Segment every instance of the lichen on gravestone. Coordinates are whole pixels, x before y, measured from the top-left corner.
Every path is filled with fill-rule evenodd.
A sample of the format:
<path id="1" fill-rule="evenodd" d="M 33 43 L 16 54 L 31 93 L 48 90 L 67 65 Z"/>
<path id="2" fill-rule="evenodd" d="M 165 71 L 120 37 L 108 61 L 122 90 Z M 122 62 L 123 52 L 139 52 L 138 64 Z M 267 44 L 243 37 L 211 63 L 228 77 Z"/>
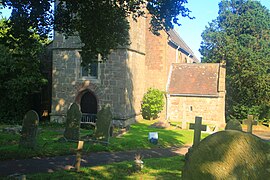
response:
<path id="1" fill-rule="evenodd" d="M 38 128 L 39 121 L 39 117 L 37 113 L 33 110 L 31 110 L 27 112 L 24 117 L 23 122 L 21 136 L 19 144 L 20 147 L 27 148 L 32 148 L 32 149 L 36 147 L 36 143 Z"/>
<path id="2" fill-rule="evenodd" d="M 225 130 L 235 130 L 242 131 L 242 127 L 240 122 L 237 120 L 229 120 L 226 125 Z"/>
<path id="3" fill-rule="evenodd" d="M 68 140 L 76 140 L 76 141 L 80 139 L 80 123 L 82 115 L 82 114 L 79 107 L 76 103 L 73 103 L 70 107 L 67 112 L 66 125 L 64 133 L 64 137 Z"/>
<path id="4" fill-rule="evenodd" d="M 191 150 L 186 158 L 185 164 L 183 168 L 182 175 L 182 179 L 200 179 L 204 180 L 213 179 L 269 179 L 270 173 L 267 169 L 270 169 L 270 162 L 267 156 L 270 151 L 270 145 L 258 137 L 251 134 L 239 131 L 231 130 L 226 130 L 215 133 L 207 137 L 200 142 L 199 145 Z"/>
<path id="5" fill-rule="evenodd" d="M 101 110 L 97 113 L 97 120 L 96 125 L 95 136 L 98 140 L 102 140 L 108 142 L 109 142 L 109 132 L 112 120 L 112 114 L 110 109 L 110 105 L 104 105 Z"/>

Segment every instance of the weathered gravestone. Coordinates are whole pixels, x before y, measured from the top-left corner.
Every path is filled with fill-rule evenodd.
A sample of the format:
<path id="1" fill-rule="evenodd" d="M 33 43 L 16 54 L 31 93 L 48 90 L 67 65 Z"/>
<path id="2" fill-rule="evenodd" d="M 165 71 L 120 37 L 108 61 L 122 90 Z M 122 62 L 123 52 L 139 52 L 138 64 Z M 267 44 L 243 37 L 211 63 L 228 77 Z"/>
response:
<path id="1" fill-rule="evenodd" d="M 192 152 L 186 153 L 187 158 L 183 169 L 182 177 L 183 179 L 194 180 L 200 179 L 204 180 L 215 179 L 269 179 L 270 175 L 269 171 L 270 165 L 269 163 L 270 159 L 270 149 L 269 144 L 263 141 L 259 138 L 249 133 L 239 131 L 231 130 L 226 130 L 215 133 L 203 139 L 197 147 L 193 148 Z"/>
<path id="2" fill-rule="evenodd" d="M 242 127 L 240 122 L 237 120 L 230 120 L 226 123 L 225 130 L 235 130 L 242 131 Z"/>
<path id="3" fill-rule="evenodd" d="M 194 123 L 190 123 L 189 128 L 190 129 L 194 129 L 193 147 L 195 147 L 199 144 L 201 137 L 201 131 L 206 131 L 207 127 L 206 125 L 202 125 L 202 117 L 200 117 L 196 116 L 195 119 L 195 125 Z"/>
<path id="4" fill-rule="evenodd" d="M 243 121 L 244 122 L 242 123 L 247 125 L 247 131 L 248 133 L 252 133 L 252 127 L 253 125 L 257 125 L 257 121 L 255 121 L 253 115 L 248 115 L 247 119 Z"/>
<path id="5" fill-rule="evenodd" d="M 109 142 L 110 132 L 109 133 L 110 129 L 112 120 L 112 115 L 109 104 L 105 106 L 103 106 L 101 110 L 97 113 L 97 120 L 96 124 L 95 137 L 99 140 L 100 140 L 104 141 L 108 143 Z"/>
<path id="6" fill-rule="evenodd" d="M 67 112 L 66 125 L 65 129 L 64 136 L 67 140 L 79 140 L 80 136 L 80 123 L 82 115 L 81 110 L 80 112 L 79 106 L 75 103 L 73 103 L 70 107 Z"/>
<path id="7" fill-rule="evenodd" d="M 37 133 L 38 131 L 39 117 L 37 113 L 33 110 L 31 110 L 27 112 L 24 117 L 23 122 L 21 136 L 19 145 L 20 147 L 29 148 L 35 148 L 36 146 Z"/>

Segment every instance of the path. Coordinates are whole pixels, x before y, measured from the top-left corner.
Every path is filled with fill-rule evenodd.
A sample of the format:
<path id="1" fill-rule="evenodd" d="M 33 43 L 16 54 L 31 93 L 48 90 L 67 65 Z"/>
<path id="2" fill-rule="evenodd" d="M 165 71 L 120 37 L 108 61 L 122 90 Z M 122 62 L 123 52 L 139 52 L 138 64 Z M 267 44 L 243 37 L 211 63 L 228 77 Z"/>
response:
<path id="1" fill-rule="evenodd" d="M 71 155 L 67 156 L 63 156 L 42 158 L 38 158 L 18 160 L 9 160 L 0 162 L 0 176 L 6 176 L 14 174 L 24 174 L 48 172 L 53 172 L 59 170 L 67 169 L 73 166 L 75 162 L 75 155 Z M 85 167 L 94 166 L 116 162 L 127 161 L 133 161 L 136 154 L 141 154 L 144 159 L 148 158 L 169 157 L 179 155 L 183 155 L 188 151 L 189 146 L 184 146 L 180 148 L 165 148 L 167 149 L 160 148 L 156 149 L 142 150 L 122 152 L 114 152 L 116 153 L 105 152 L 91 153 L 87 155 L 83 155 L 81 165 L 81 167 Z"/>

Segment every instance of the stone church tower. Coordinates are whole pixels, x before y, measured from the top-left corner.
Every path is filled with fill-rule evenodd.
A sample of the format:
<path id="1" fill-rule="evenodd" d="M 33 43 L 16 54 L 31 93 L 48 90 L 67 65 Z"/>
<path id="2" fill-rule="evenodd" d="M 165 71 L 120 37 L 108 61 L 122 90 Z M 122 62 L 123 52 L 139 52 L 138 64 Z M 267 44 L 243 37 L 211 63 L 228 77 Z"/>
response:
<path id="1" fill-rule="evenodd" d="M 86 69 L 81 67 L 81 60 L 80 51 L 82 45 L 78 37 L 70 37 L 66 40 L 61 34 L 55 33 L 54 40 L 50 47 L 52 55 L 52 101 L 50 117 L 51 121 L 58 122 L 64 122 L 67 110 L 71 103 L 75 102 L 80 105 L 82 113 L 89 114 L 96 114 L 104 104 L 110 104 L 115 122 L 121 122 L 123 125 L 132 123 L 140 114 L 141 103 L 144 93 L 151 87 L 165 91 L 170 69 L 172 63 L 189 63 L 198 62 L 192 51 L 188 47 L 185 43 L 177 34 L 174 30 L 168 32 L 162 31 L 160 36 L 153 35 L 149 30 L 149 19 L 145 18 L 141 18 L 136 22 L 130 19 L 130 32 L 129 32 L 131 43 L 128 47 L 120 48 L 112 52 L 108 59 L 105 63 L 92 64 Z"/>

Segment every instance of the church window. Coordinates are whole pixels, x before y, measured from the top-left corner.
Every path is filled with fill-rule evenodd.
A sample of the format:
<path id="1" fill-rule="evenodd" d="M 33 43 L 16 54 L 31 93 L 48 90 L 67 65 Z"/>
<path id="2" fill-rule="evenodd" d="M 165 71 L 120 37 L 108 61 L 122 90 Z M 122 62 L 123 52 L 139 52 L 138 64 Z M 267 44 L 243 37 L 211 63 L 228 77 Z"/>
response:
<path id="1" fill-rule="evenodd" d="M 98 79 L 99 69 L 100 68 L 99 65 L 99 61 L 101 58 L 99 54 L 98 59 L 98 61 L 94 61 L 86 65 L 81 65 L 81 77 L 83 78 Z"/>
<path id="2" fill-rule="evenodd" d="M 90 63 L 84 66 L 81 66 L 81 73 L 82 77 L 84 77 L 97 78 L 98 76 L 98 71 L 99 67 L 98 62 L 94 62 Z"/>

